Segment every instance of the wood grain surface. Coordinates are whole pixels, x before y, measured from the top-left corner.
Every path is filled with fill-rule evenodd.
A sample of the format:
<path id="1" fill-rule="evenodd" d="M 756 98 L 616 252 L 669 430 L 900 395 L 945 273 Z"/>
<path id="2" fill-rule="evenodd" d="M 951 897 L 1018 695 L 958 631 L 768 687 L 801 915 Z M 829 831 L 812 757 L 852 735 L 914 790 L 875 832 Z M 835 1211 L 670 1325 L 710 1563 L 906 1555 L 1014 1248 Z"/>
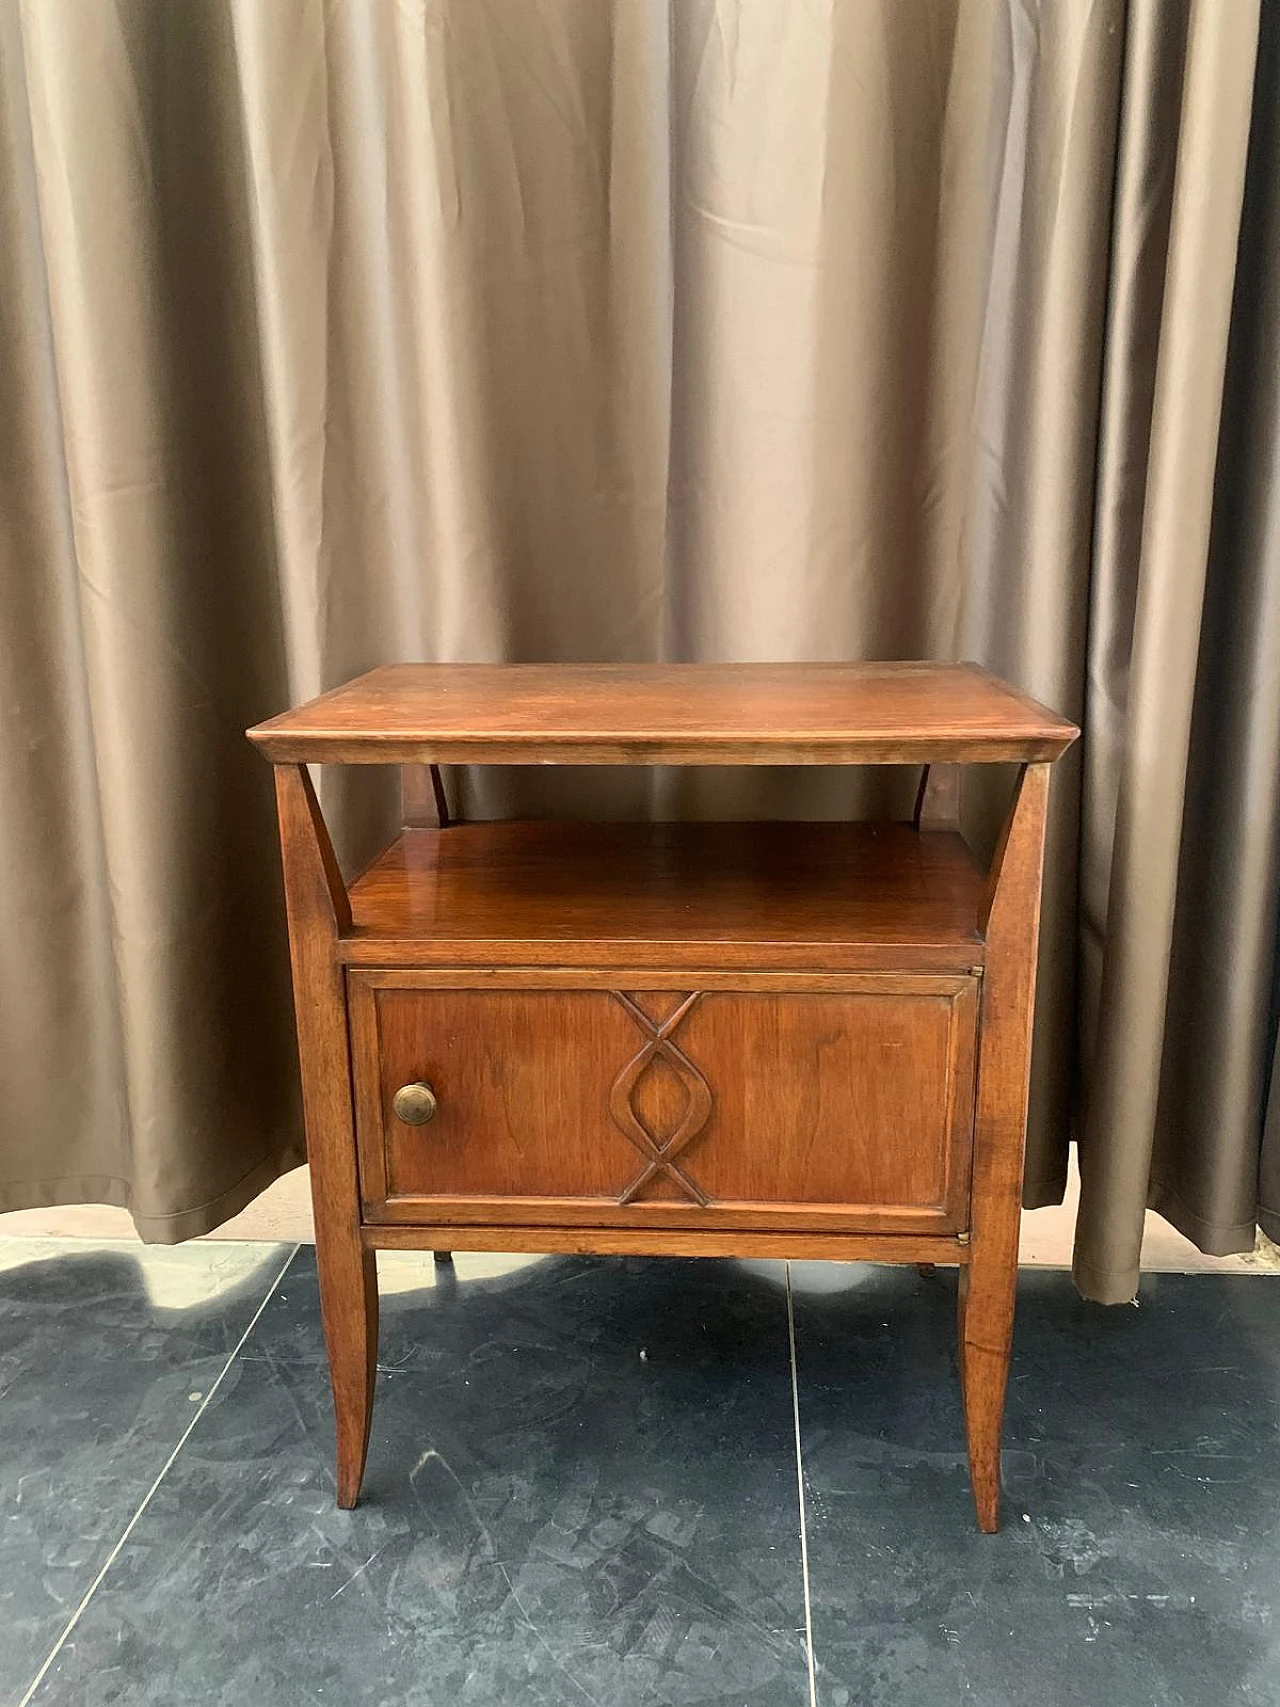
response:
<path id="1" fill-rule="evenodd" d="M 791 823 L 599 824 L 507 822 L 457 824 L 444 831 L 408 830 L 351 886 L 352 927 L 340 950 L 351 963 L 769 965 L 965 969 L 982 961 L 978 921 L 985 876 L 959 834 L 915 831 L 907 824 Z"/>
<path id="2" fill-rule="evenodd" d="M 987 1533 L 999 1528 L 1000 1447 L 1015 1306 L 1017 1263 L 1049 769 L 1044 765 L 1028 765 L 1020 775 L 991 872 L 983 917 L 988 953 L 982 1001 L 980 1062 L 974 1132 L 971 1264 L 961 1279 L 959 1302 L 959 1356 L 973 1490 L 979 1525 Z"/>
<path id="3" fill-rule="evenodd" d="M 315 1224 L 318 1278 L 335 1413 L 337 1503 L 347 1509 L 356 1503 L 366 1457 L 373 1398 L 378 1330 L 378 1295 L 373 1254 L 362 1242 L 348 1054 L 346 998 L 336 947 L 338 929 L 349 922 L 347 899 L 318 802 L 305 766 L 276 767 L 277 806 L 285 882 L 304 1111 Z"/>
<path id="4" fill-rule="evenodd" d="M 365 1220 L 624 1226 L 796 1228 L 942 1233 L 967 1227 L 978 980 L 865 977 L 810 990 L 796 977 L 783 992 L 718 986 L 708 991 L 539 988 L 510 979 L 470 988 L 424 987 L 409 974 L 350 975 L 355 1087 Z M 431 1085 L 437 1112 L 425 1126 L 405 1125 L 392 1108 L 397 1089 L 417 1081 Z"/>
<path id="5" fill-rule="evenodd" d="M 672 665 L 390 664 L 253 728 L 248 735 L 277 761 L 653 764 L 836 764 L 1051 760 L 1079 733 L 1073 725 L 974 664 L 896 662 Z"/>

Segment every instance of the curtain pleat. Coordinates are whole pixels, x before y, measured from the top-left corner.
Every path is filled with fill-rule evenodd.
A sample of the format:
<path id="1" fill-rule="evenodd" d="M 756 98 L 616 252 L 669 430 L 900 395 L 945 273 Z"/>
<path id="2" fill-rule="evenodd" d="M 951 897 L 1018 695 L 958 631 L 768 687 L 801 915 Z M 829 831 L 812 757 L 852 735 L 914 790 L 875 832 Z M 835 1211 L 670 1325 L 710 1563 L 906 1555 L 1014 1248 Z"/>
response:
<path id="1" fill-rule="evenodd" d="M 2 1206 L 91 1197 L 129 1205 L 144 1236 L 175 1239 L 216 1224 L 302 1156 L 278 881 L 267 858 L 273 821 L 260 770 L 233 733 L 270 696 L 287 693 L 261 426 L 261 381 L 255 353 L 232 43 L 226 15 L 216 9 L 33 6 L 5 13 L 6 112 L 25 111 L 31 171 L 17 181 L 22 240 L 4 246 L 5 274 L 28 268 L 42 312 L 27 323 L 31 371 L 3 420 L 5 484 L 23 504 L 45 487 L 47 530 L 29 543 L 9 535 L 5 593 L 60 620 L 42 675 L 6 596 L 6 627 L 28 723 L 5 739 L 6 762 L 26 761 L 0 814 L 7 827 L 6 877 L 17 887 L 3 925 L 19 939 L 4 961 L 6 1027 Z M 58 979 L 69 1011 L 34 1030 L 20 1018 Z M 43 456 L 23 454 L 39 422 L 49 430 Z"/>
<path id="2" fill-rule="evenodd" d="M 1081 1135 L 1081 1214 L 1074 1267 L 1078 1285 L 1090 1296 L 1116 1302 L 1134 1294 L 1155 1139 L 1170 982 L 1170 956 L 1177 912 L 1179 856 L 1186 832 L 1188 757 L 1202 628 L 1219 434 L 1256 56 L 1256 14 L 1233 8 L 1234 29 L 1221 29 L 1221 8 L 1194 0 L 1189 12 L 1151 408 L 1121 751 L 1117 778 L 1096 1034 L 1089 1072 L 1090 1106 Z M 1132 14 L 1136 34 L 1167 29 L 1167 15 L 1155 8 Z"/>

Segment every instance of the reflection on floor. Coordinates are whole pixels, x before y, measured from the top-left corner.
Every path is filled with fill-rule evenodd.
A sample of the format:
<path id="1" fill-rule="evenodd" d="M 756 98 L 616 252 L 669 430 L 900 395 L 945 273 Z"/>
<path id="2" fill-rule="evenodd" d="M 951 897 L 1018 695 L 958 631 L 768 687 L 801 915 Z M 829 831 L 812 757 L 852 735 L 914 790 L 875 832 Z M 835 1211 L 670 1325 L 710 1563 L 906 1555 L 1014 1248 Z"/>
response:
<path id="1" fill-rule="evenodd" d="M 328 1405 L 312 1251 L 276 1245 L 194 1243 L 178 1248 L 0 1239 L 0 1703 L 248 1707 L 372 1703 L 385 1707 L 563 1707 L 563 1703 L 864 1707 L 1056 1707 L 1067 1702 L 1174 1707 L 1280 1706 L 1280 1280 L 1266 1275 L 1151 1276 L 1136 1310 L 1084 1306 L 1062 1273 L 1024 1273 L 1006 1434 L 1004 1530 L 984 1539 L 972 1524 L 954 1368 L 955 1273 L 807 1264 L 464 1257 L 444 1270 L 411 1253 L 383 1257 L 381 1373 L 365 1499 L 353 1514 L 334 1509 Z"/>

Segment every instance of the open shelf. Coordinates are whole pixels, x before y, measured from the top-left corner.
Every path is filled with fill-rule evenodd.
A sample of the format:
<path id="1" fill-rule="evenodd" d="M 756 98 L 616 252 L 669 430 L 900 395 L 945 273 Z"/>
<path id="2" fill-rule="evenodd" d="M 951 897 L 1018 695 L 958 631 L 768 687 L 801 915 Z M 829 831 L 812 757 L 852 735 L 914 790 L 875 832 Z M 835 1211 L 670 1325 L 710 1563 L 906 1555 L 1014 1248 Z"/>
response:
<path id="1" fill-rule="evenodd" d="M 902 823 L 588 823 L 505 820 L 406 830 L 349 888 L 353 922 L 340 947 L 345 961 L 368 965 L 478 965 L 723 967 L 782 966 L 828 970 L 966 970 L 984 961 L 979 919 L 985 876 L 961 836 L 951 831 L 921 831 Z"/>

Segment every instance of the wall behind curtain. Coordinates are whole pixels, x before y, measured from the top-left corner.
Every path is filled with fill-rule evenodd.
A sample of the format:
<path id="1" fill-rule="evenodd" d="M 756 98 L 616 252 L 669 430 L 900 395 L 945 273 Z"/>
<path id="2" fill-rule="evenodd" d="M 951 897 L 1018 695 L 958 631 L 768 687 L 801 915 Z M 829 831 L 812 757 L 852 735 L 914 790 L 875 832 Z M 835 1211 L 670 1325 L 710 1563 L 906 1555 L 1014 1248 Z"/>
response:
<path id="1" fill-rule="evenodd" d="M 1274 1037 L 1280 616 L 1276 609 L 1275 120 L 1252 82 L 1276 56 L 1251 4 L 849 0 L 403 0 L 0 0 L 0 574 L 6 735 L 0 755 L 1 1208 L 90 1198 L 128 1204 L 146 1238 L 175 1240 L 217 1225 L 302 1154 L 268 775 L 240 737 L 246 724 L 387 658 L 978 658 L 1084 723 L 1086 738 L 1055 781 L 1027 1190 L 1033 1204 L 1061 1195 L 1069 1137 L 1079 1131 L 1085 1187 L 1077 1278 L 1090 1296 L 1130 1296 L 1148 1196 L 1207 1250 L 1242 1249 L 1280 1191 L 1279 1136 L 1261 1148 Z M 497 773 L 454 777 L 465 810 L 830 815 L 898 803 L 910 779 L 884 775 Z M 343 857 L 357 859 L 387 819 L 380 778 L 325 776 Z M 998 802 L 998 777 L 968 804 L 979 837 Z"/>

